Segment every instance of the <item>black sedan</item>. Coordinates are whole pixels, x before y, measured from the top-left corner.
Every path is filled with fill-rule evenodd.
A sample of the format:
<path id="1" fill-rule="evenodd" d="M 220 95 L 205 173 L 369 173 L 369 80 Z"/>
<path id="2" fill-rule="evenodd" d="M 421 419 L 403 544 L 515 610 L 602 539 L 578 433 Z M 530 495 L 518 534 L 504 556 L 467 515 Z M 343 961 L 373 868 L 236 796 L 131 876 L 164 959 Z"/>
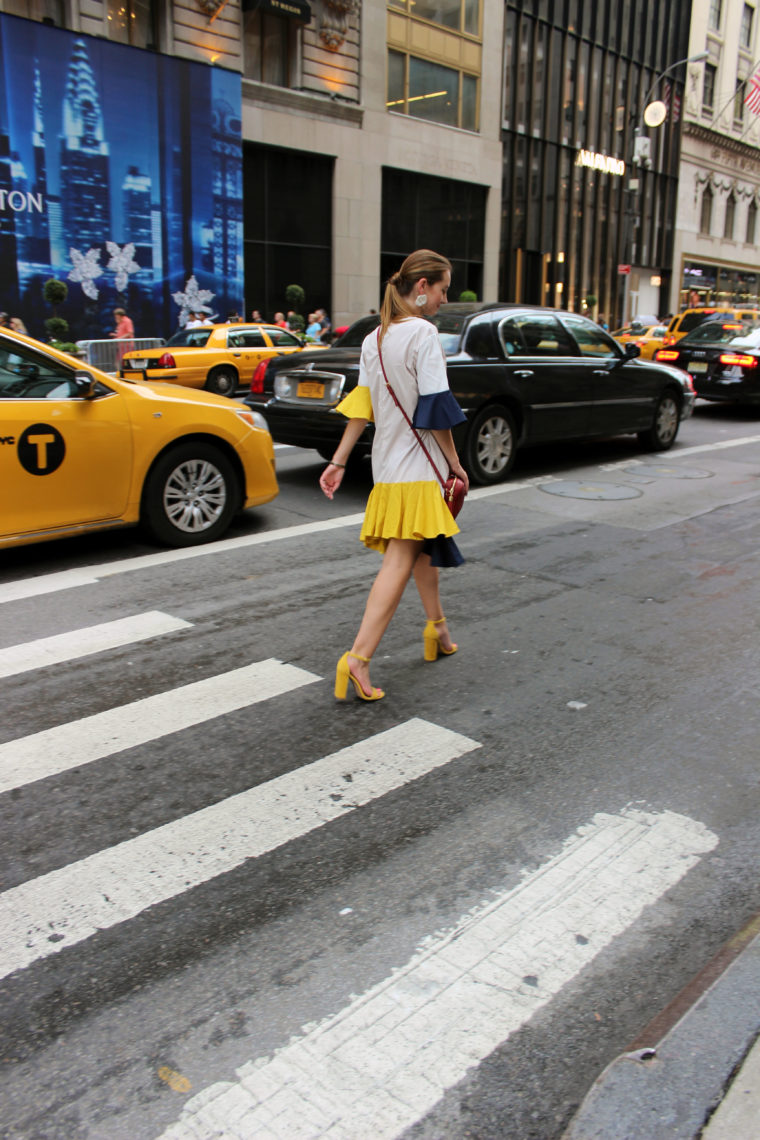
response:
<path id="1" fill-rule="evenodd" d="M 507 477 L 519 447 L 541 442 L 636 433 L 646 450 L 664 451 L 674 443 L 680 422 L 691 414 L 695 397 L 689 376 L 679 369 L 634 359 L 640 351 L 633 344 L 623 349 L 595 323 L 574 313 L 513 304 L 448 304 L 434 318 L 445 353 L 451 389 L 468 418 L 454 433 L 459 453 L 474 482 L 492 484 Z M 359 320 L 329 349 L 299 354 L 297 360 L 275 359 L 257 368 L 246 404 L 264 415 L 275 441 L 316 449 L 326 460 L 332 456 L 346 421 L 334 408 L 357 383 L 362 339 L 378 325 L 377 315 Z M 357 445 L 357 453 L 367 453 L 371 448 L 371 425 Z"/>
<path id="2" fill-rule="evenodd" d="M 698 396 L 711 401 L 750 404 L 760 403 L 760 323 L 744 324 L 734 321 L 712 321 L 692 331 L 670 348 L 660 350 L 654 355 L 657 362 L 671 364 L 687 371 L 691 376 Z"/>

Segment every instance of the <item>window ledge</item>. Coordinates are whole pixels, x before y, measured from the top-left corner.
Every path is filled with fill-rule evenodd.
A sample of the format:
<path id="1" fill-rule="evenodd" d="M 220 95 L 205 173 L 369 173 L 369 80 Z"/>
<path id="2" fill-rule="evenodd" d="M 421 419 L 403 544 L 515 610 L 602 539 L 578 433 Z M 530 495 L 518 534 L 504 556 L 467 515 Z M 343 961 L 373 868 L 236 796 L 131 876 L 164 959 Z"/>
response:
<path id="1" fill-rule="evenodd" d="M 359 105 L 330 97 L 323 97 L 310 92 L 260 83 L 254 80 L 243 78 L 242 83 L 243 100 L 260 106 L 286 110 L 294 110 L 315 116 L 340 121 L 359 127 L 363 124 L 364 109 Z"/>

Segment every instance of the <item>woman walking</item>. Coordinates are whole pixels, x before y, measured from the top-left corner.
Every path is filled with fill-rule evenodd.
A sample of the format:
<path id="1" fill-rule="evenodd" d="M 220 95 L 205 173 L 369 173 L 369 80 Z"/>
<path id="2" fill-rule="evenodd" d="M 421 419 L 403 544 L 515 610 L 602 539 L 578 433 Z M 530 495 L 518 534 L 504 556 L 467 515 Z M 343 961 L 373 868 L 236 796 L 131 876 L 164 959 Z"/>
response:
<path id="1" fill-rule="evenodd" d="M 320 486 L 330 500 L 340 486 L 351 451 L 370 420 L 375 423 L 372 457 L 374 487 L 369 497 L 360 538 L 366 546 L 384 553 L 382 565 L 370 591 L 361 625 L 351 648 L 337 663 L 335 697 L 343 699 L 350 680 L 358 697 L 370 702 L 386 695 L 370 683 L 369 664 L 413 573 L 427 619 L 423 635 L 425 661 L 455 652 L 439 597 L 439 567 L 460 565 L 463 560 L 452 537 L 460 531 L 444 501 L 438 476 L 389 390 L 386 377 L 405 412 L 419 432 L 440 474 L 458 475 L 468 489 L 468 479 L 458 457 L 450 429 L 466 419 L 449 388 L 445 359 L 436 328 L 422 316 L 433 316 L 445 300 L 451 279 L 451 262 L 431 250 L 419 250 L 409 255 L 388 281 L 381 310 L 380 328 L 363 341 L 358 385 L 337 407 L 349 419 L 333 458 L 320 477 Z"/>

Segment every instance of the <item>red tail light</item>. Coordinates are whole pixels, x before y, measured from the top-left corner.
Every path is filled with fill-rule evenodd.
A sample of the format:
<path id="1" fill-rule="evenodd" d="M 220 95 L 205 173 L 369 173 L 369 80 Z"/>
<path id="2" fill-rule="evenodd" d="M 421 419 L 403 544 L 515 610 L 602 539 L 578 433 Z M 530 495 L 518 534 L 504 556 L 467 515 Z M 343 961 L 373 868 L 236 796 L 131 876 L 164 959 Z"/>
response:
<path id="1" fill-rule="evenodd" d="M 175 359 L 171 353 L 166 352 L 161 355 L 157 363 L 159 367 L 172 368 L 176 367 Z"/>
<path id="2" fill-rule="evenodd" d="M 666 335 L 663 339 L 664 345 L 671 345 L 676 343 L 677 338 L 672 334 L 670 335 Z"/>
<path id="3" fill-rule="evenodd" d="M 263 359 L 259 364 L 255 370 L 253 376 L 250 389 L 252 394 L 263 395 L 265 390 L 264 385 L 264 379 L 268 361 Z"/>
<path id="4" fill-rule="evenodd" d="M 660 349 L 655 354 L 655 359 L 658 361 L 676 361 L 679 357 L 679 350 Z"/>
<path id="5" fill-rule="evenodd" d="M 753 368 L 757 366 L 758 362 L 756 357 L 750 355 L 731 353 L 725 353 L 720 356 L 720 363 L 727 365 L 736 365 L 747 368 Z"/>

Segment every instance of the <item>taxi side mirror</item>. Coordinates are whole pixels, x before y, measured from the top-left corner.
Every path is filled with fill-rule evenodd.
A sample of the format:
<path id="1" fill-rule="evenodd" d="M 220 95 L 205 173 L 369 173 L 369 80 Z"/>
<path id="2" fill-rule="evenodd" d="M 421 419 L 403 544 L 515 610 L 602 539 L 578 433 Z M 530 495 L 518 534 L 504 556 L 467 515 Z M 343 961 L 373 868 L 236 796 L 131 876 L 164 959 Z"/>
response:
<path id="1" fill-rule="evenodd" d="M 91 399 L 95 394 L 95 388 L 96 382 L 93 376 L 88 372 L 82 370 L 75 372 L 73 379 L 73 384 L 78 397 L 86 399 Z"/>

